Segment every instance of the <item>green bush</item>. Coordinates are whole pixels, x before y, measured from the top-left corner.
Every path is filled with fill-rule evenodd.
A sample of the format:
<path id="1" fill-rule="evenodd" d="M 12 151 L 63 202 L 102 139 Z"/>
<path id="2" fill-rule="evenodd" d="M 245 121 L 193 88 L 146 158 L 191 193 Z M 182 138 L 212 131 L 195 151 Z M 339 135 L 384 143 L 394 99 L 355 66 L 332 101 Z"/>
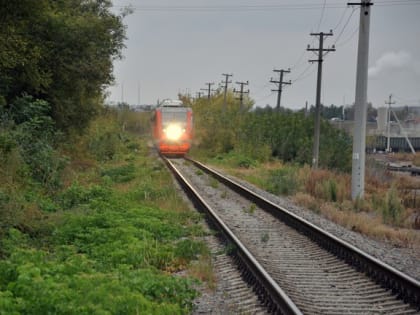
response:
<path id="1" fill-rule="evenodd" d="M 401 200 L 398 196 L 398 193 L 394 186 L 386 193 L 385 203 L 382 209 L 382 212 L 383 222 L 398 225 L 402 224 L 402 215 L 404 211 L 404 208 L 402 204 Z"/>
<path id="2" fill-rule="evenodd" d="M 95 185 L 89 188 L 81 186 L 77 183 L 73 183 L 71 186 L 61 193 L 57 195 L 55 199 L 57 203 L 61 208 L 65 210 L 70 209 L 83 204 L 86 204 L 95 200 L 99 200 L 106 201 L 110 199 L 112 195 L 111 189 L 101 186 Z"/>
<path id="3" fill-rule="evenodd" d="M 186 228 L 186 222 L 195 222 L 198 218 L 190 214 L 163 210 L 152 207 L 146 207 L 125 196 L 116 194 L 101 186 L 83 187 L 75 183 L 57 197 L 56 203 L 64 208 L 73 210 L 65 213 L 61 223 L 49 235 L 45 234 L 43 242 L 48 241 L 48 251 L 31 247 L 33 240 L 17 230 L 10 229 L 8 237 L 2 240 L 1 247 L 6 257 L 0 261 L 0 313 L 15 314 L 27 313 L 34 314 L 56 313 L 75 314 L 134 314 L 138 313 L 159 314 L 184 314 L 190 312 L 197 293 L 192 287 L 191 280 L 162 273 L 163 270 L 176 268 L 180 263 L 185 264 L 204 252 L 204 244 L 186 238 L 198 232 L 194 227 Z M 1 194 L 1 200 L 7 201 L 8 196 Z"/>
<path id="4" fill-rule="evenodd" d="M 109 176 L 112 180 L 113 181 L 117 183 L 122 183 L 130 181 L 135 178 L 135 168 L 134 164 L 131 163 L 129 164 L 105 170 L 101 172 L 101 176 Z"/>
<path id="5" fill-rule="evenodd" d="M 335 180 L 333 179 L 328 179 L 328 180 L 323 182 L 322 185 L 324 191 L 323 196 L 324 194 L 324 199 L 328 201 L 337 202 L 337 184 Z"/>
<path id="6" fill-rule="evenodd" d="M 60 254 L 55 256 L 41 250 L 16 249 L 7 261 L 0 261 L 0 314 L 119 314 L 183 314 L 192 308 L 192 301 L 197 293 L 191 289 L 190 280 L 183 278 L 176 278 L 161 274 L 152 269 L 133 270 L 123 265 L 111 271 L 103 272 L 97 272 L 94 262 L 82 254 L 77 254 L 73 247 L 62 247 Z"/>
<path id="7" fill-rule="evenodd" d="M 269 191 L 275 194 L 288 195 L 294 194 L 298 189 L 299 184 L 296 177 L 296 168 L 292 167 L 284 167 L 280 169 L 272 172 L 271 171 L 268 182 L 269 184 L 268 191 Z"/>
<path id="8" fill-rule="evenodd" d="M 51 106 L 45 101 L 41 100 L 37 100 L 30 96 L 25 96 L 17 98 L 8 111 L 4 113 L 1 117 L 0 125 L 8 127 L 0 132 L 0 150 L 5 156 L 10 154 L 15 149 L 17 149 L 22 160 L 26 163 L 28 172 L 32 177 L 35 180 L 51 191 L 57 188 L 61 185 L 61 173 L 67 163 L 67 159 L 59 154 L 54 148 L 55 142 L 60 133 L 56 133 L 54 122 L 50 116 Z"/>

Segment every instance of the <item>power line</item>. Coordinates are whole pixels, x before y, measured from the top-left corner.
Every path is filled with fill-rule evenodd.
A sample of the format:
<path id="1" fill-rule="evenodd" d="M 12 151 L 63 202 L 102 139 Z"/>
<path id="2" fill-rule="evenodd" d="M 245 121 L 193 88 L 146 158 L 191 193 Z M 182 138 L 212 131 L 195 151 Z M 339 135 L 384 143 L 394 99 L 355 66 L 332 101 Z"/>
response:
<path id="1" fill-rule="evenodd" d="M 352 32 L 350 36 L 344 40 L 337 44 L 336 43 L 336 47 L 342 47 L 348 43 L 357 33 L 358 29 L 359 31 L 359 26 L 357 26 Z"/>
<path id="2" fill-rule="evenodd" d="M 310 73 L 306 74 L 307 70 L 308 71 L 311 67 L 312 69 L 313 63 L 310 63 L 296 78 L 291 80 L 292 83 L 294 83 L 298 81 L 302 80 L 306 78 L 314 72 L 316 68 L 313 68 L 313 69 Z"/>
<path id="3" fill-rule="evenodd" d="M 338 36 L 337 37 L 334 43 L 335 45 L 337 42 L 341 37 L 344 31 L 348 25 L 353 15 L 356 10 L 354 7 L 353 9 L 347 20 Z"/>
<path id="4" fill-rule="evenodd" d="M 348 11 L 348 7 L 345 7 L 341 16 L 338 22 L 334 28 L 333 29 L 334 32 L 341 24 L 344 18 L 347 11 Z"/>
<path id="5" fill-rule="evenodd" d="M 326 0 L 324 0 L 323 3 L 321 14 L 320 20 L 319 21 L 318 26 L 316 31 L 319 32 L 320 27 L 324 16 L 326 3 Z"/>
<path id="6" fill-rule="evenodd" d="M 255 103 L 262 101 L 272 96 L 273 94 L 274 96 L 274 92 L 271 92 L 271 93 L 263 97 L 259 98 L 255 100 Z"/>
<path id="7" fill-rule="evenodd" d="M 243 12 L 254 11 L 269 12 L 275 10 L 291 10 L 295 11 L 304 10 L 319 10 L 320 8 L 324 11 L 326 9 L 338 9 L 346 7 L 342 2 L 329 2 L 331 3 L 313 4 L 309 3 L 303 4 L 290 3 L 286 4 L 266 5 L 207 5 L 203 6 L 193 5 L 142 5 L 129 6 L 132 10 L 137 11 L 174 12 L 172 11 L 183 12 L 218 12 L 222 11 L 233 12 Z M 376 6 L 382 7 L 401 6 L 420 5 L 420 0 L 391 0 L 387 1 L 383 0 L 379 0 L 375 2 Z M 113 8 L 123 8 L 128 7 L 121 5 L 114 5 Z"/>

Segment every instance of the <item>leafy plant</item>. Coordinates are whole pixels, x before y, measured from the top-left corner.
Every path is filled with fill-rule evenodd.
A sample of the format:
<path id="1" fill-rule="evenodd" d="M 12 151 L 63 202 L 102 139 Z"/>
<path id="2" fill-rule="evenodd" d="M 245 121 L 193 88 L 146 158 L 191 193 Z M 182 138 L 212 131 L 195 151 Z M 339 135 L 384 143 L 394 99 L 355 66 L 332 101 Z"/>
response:
<path id="1" fill-rule="evenodd" d="M 130 163 L 131 164 L 124 165 L 117 167 L 108 169 L 101 172 L 101 176 L 109 176 L 112 180 L 113 181 L 117 183 L 122 183 L 130 181 L 135 178 L 135 168 L 134 164 Z"/>
<path id="2" fill-rule="evenodd" d="M 271 172 L 269 182 L 269 186 L 268 190 L 273 193 L 277 194 L 288 195 L 292 194 L 297 191 L 298 187 L 298 183 L 295 175 L 296 173 L 296 168 L 292 167 L 284 167 L 280 169 Z"/>
<path id="3" fill-rule="evenodd" d="M 385 204 L 382 211 L 382 214 L 384 222 L 393 224 L 397 225 L 401 224 L 402 220 L 402 214 L 404 209 L 401 200 L 398 196 L 398 195 L 397 191 L 395 187 L 392 187 L 387 193 L 386 195 Z"/>

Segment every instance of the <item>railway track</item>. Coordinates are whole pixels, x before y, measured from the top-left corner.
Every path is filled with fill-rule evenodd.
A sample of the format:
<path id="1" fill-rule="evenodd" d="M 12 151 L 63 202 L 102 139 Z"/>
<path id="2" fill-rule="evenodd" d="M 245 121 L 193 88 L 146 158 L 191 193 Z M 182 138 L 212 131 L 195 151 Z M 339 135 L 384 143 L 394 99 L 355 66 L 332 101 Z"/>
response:
<path id="1" fill-rule="evenodd" d="M 252 285 L 256 293 L 269 312 L 288 314 L 419 314 L 420 298 L 420 283 L 404 274 L 326 232 L 267 200 L 216 172 L 195 161 L 178 160 L 165 160 L 178 180 L 198 207 L 208 211 L 212 224 L 221 230 L 225 240 L 235 245 L 234 256 L 245 280 Z"/>

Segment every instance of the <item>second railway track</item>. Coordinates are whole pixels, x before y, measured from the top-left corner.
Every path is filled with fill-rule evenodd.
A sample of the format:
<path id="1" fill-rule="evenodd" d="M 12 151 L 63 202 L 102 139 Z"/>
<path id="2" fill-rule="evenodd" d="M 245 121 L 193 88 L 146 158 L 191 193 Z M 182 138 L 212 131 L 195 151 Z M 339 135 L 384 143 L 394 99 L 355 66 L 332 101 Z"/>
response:
<path id="1" fill-rule="evenodd" d="M 272 311 L 295 314 L 301 312 L 305 314 L 419 314 L 417 306 L 420 305 L 420 286 L 419 282 L 378 261 L 370 256 L 335 238 L 325 239 L 331 236 L 310 224 L 302 223 L 285 209 L 276 209 L 276 206 L 255 195 L 249 195 L 220 175 L 208 175 L 209 170 L 198 163 L 179 159 L 167 160 L 168 165 L 179 171 L 178 180 L 185 179 L 199 193 L 205 204 L 211 207 L 216 214 L 240 241 L 271 278 L 267 280 L 262 280 L 253 275 L 249 275 L 251 283 L 256 283 L 259 294 Z M 274 286 L 279 286 L 280 294 L 260 286 L 270 285 L 270 281 L 275 281 Z M 241 264 L 248 267 L 252 262 L 246 261 Z M 272 294 L 269 298 L 263 296 Z M 277 301 L 284 298 L 286 301 Z M 256 272 L 250 271 L 244 274 Z"/>

